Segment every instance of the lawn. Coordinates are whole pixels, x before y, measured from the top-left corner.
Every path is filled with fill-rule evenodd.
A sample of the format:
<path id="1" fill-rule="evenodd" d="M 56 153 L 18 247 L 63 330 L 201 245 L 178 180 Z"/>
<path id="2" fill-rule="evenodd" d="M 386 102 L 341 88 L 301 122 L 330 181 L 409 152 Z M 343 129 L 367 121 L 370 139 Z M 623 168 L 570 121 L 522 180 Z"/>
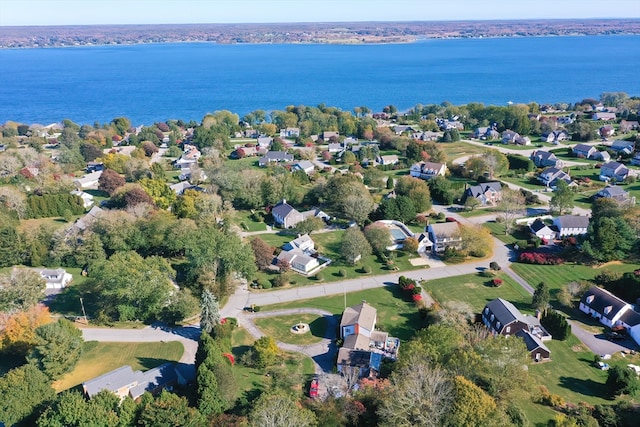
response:
<path id="1" fill-rule="evenodd" d="M 482 147 L 472 144 L 467 143 L 463 141 L 458 141 L 460 142 L 442 143 L 437 144 L 438 148 L 446 153 L 446 158 L 449 162 L 459 157 L 473 155 L 482 153 L 486 150 L 491 148 L 490 146 Z"/>
<path id="2" fill-rule="evenodd" d="M 391 285 L 385 287 L 349 293 L 346 294 L 346 306 L 353 306 L 365 301 L 377 309 L 377 322 L 376 329 L 385 331 L 403 341 L 409 340 L 422 325 L 422 321 L 414 303 L 403 300 L 400 287 Z M 340 317 L 345 308 L 345 295 L 335 295 L 320 298 L 276 304 L 262 307 L 262 311 L 296 308 L 316 308 L 328 311 Z"/>
<path id="3" fill-rule="evenodd" d="M 242 210 L 236 212 L 233 219 L 236 224 L 241 227 L 242 231 L 252 232 L 263 231 L 267 229 L 265 222 L 258 222 L 251 218 L 251 212 Z"/>
<path id="4" fill-rule="evenodd" d="M 355 266 L 346 264 L 341 260 L 340 251 L 344 230 L 337 230 L 329 232 L 310 235 L 315 243 L 316 250 L 322 255 L 331 259 L 333 263 L 321 270 L 322 281 L 327 282 L 357 278 L 366 275 L 373 275 L 388 274 L 393 271 L 373 255 L 364 258 Z M 424 266 L 412 266 L 409 260 L 418 256 L 401 251 L 394 251 L 394 264 L 398 271 L 414 270 L 424 268 Z M 257 235 L 268 244 L 279 248 L 296 237 L 292 235 L 270 234 Z M 291 277 L 294 282 L 290 285 L 299 286 L 320 283 L 315 277 L 308 277 L 295 273 L 291 273 Z M 271 280 L 275 278 L 276 273 L 258 272 L 256 276 L 258 280 L 264 279 Z M 368 266 L 371 270 L 371 274 L 364 274 L 362 268 Z M 340 274 L 341 269 L 346 272 L 346 277 Z"/>
<path id="5" fill-rule="evenodd" d="M 630 264 L 616 263 L 608 264 L 598 268 L 582 265 L 569 264 L 557 265 L 538 265 L 518 263 L 513 263 L 511 266 L 512 270 L 534 287 L 542 281 L 549 286 L 553 300 L 555 296 L 564 285 L 572 281 L 592 280 L 596 276 L 604 271 L 627 272 L 640 268 L 639 264 Z"/>
<path id="6" fill-rule="evenodd" d="M 483 224 L 483 226 L 489 229 L 492 235 L 500 240 L 506 244 L 512 244 L 520 240 L 528 240 L 529 234 L 525 230 L 521 228 L 516 226 L 514 230 L 511 234 L 505 234 L 505 229 L 504 224 L 498 223 L 495 221 L 490 221 Z"/>
<path id="7" fill-rule="evenodd" d="M 236 363 L 233 368 L 233 372 L 241 394 L 245 398 L 249 400 L 254 398 L 262 391 L 269 388 L 269 377 L 265 376 L 265 371 L 244 366 L 240 363 Z M 284 353 L 280 359 L 281 365 L 292 378 L 298 377 L 299 385 L 296 390 L 302 394 L 303 392 L 303 385 L 307 383 L 314 372 L 314 365 L 312 360 L 308 357 L 298 353 Z M 251 335 L 243 328 L 236 328 L 232 334 L 232 352 L 237 362 L 241 360 L 242 355 L 248 351 L 255 341 Z"/>
<path id="8" fill-rule="evenodd" d="M 73 371 L 65 375 L 53 384 L 54 389 L 58 392 L 71 388 L 83 382 L 125 365 L 129 365 L 135 370 L 141 370 L 145 371 L 171 361 L 178 361 L 184 352 L 184 347 L 180 342 L 176 341 L 160 343 L 122 343 L 89 341 L 84 343 L 84 350 L 80 360 Z"/>
<path id="9" fill-rule="evenodd" d="M 322 340 L 326 332 L 327 322 L 324 317 L 312 314 L 304 313 L 299 314 L 278 316 L 254 319 L 254 323 L 264 334 L 272 337 L 278 341 L 291 344 L 302 345 L 314 344 Z M 304 334 L 294 334 L 291 330 L 292 326 L 299 323 L 305 323 L 309 325 L 311 331 Z"/>
<path id="10" fill-rule="evenodd" d="M 489 282 L 493 279 L 482 277 L 478 274 L 470 274 L 433 280 L 425 280 L 423 287 L 433 298 L 441 304 L 450 301 L 460 301 L 468 303 L 476 313 L 480 313 L 487 303 L 499 297 L 511 302 L 522 312 L 533 312 L 530 306 L 531 300 L 531 296 L 518 284 L 505 274 L 501 273 L 496 276 L 504 281 L 502 287 L 495 287 Z"/>

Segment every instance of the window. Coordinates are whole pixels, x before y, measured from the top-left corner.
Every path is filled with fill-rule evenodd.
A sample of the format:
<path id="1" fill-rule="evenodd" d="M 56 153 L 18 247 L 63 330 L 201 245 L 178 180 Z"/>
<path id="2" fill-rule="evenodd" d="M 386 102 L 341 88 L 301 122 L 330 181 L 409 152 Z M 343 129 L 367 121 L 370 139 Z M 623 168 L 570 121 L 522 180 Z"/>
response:
<path id="1" fill-rule="evenodd" d="M 501 322 L 498 321 L 496 324 L 496 328 L 499 329 L 501 328 Z"/>
<path id="2" fill-rule="evenodd" d="M 594 295 L 591 295 L 586 298 L 586 302 L 587 304 L 591 304 L 592 303 L 594 299 Z"/>
<path id="3" fill-rule="evenodd" d="M 492 322 L 495 318 L 496 317 L 492 314 L 491 313 L 490 319 Z"/>
<path id="4" fill-rule="evenodd" d="M 484 310 L 485 314 L 488 314 L 489 312 L 488 306 L 487 308 L 486 306 Z"/>
<path id="5" fill-rule="evenodd" d="M 507 332 L 505 333 L 510 333 L 511 328 L 509 327 L 511 326 L 507 326 L 505 331 Z"/>

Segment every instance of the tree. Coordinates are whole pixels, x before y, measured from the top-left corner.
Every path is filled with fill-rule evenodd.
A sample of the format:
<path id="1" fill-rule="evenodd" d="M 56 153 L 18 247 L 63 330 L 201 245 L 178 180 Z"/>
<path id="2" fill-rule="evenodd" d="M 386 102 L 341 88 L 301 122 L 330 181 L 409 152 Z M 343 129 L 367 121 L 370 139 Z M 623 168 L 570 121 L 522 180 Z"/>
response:
<path id="1" fill-rule="evenodd" d="M 144 141 L 141 145 L 142 150 L 143 150 L 146 157 L 152 157 L 153 155 L 159 151 L 158 148 L 153 142 L 149 141 Z"/>
<path id="2" fill-rule="evenodd" d="M 480 201 L 474 197 L 467 197 L 464 204 L 465 209 L 469 211 L 472 211 L 477 207 L 481 205 Z"/>
<path id="3" fill-rule="evenodd" d="M 363 233 L 356 227 L 351 227 L 346 230 L 343 236 L 340 253 L 344 260 L 348 263 L 354 265 L 361 259 L 371 254 L 372 249 Z"/>
<path id="4" fill-rule="evenodd" d="M 264 336 L 255 341 L 253 348 L 254 356 L 255 354 L 255 366 L 263 369 L 275 363 L 280 352 L 278 347 L 274 338 L 268 336 Z"/>
<path id="5" fill-rule="evenodd" d="M 450 412 L 446 417 L 450 426 L 485 426 L 497 410 L 497 406 L 495 400 L 479 387 L 472 382 L 462 376 L 455 376 L 453 380 L 454 397 Z"/>
<path id="6" fill-rule="evenodd" d="M 493 242 L 492 236 L 487 228 L 480 226 L 471 226 L 459 225 L 459 234 L 462 239 L 462 251 L 471 256 L 478 257 L 484 257 L 492 252 Z"/>
<path id="7" fill-rule="evenodd" d="M 37 337 L 35 332 L 36 328 L 51 321 L 49 310 L 41 305 L 36 305 L 24 311 L 19 311 L 8 318 L 5 323 L 4 329 L 0 334 L 0 351 L 7 354 L 13 354 L 25 357 L 28 353 L 37 342 Z"/>
<path id="8" fill-rule="evenodd" d="M 418 240 L 414 237 L 407 237 L 403 242 L 403 250 L 410 253 L 416 253 L 418 249 L 419 244 Z"/>
<path id="9" fill-rule="evenodd" d="M 158 397 L 145 405 L 141 410 L 138 425 L 142 427 L 173 426 L 171 427 L 198 427 L 203 425 L 204 421 L 202 416 L 197 409 L 190 407 L 186 398 L 167 391 L 163 390 Z"/>
<path id="10" fill-rule="evenodd" d="M 573 198 L 574 194 L 572 190 L 564 180 L 559 180 L 556 185 L 556 189 L 554 190 L 554 194 L 550 201 L 550 205 L 551 211 L 560 215 L 567 213 L 571 213 L 575 205 Z"/>
<path id="11" fill-rule="evenodd" d="M 275 247 L 268 244 L 258 237 L 254 237 L 250 242 L 255 257 L 256 263 L 259 269 L 263 270 L 268 268 L 272 264 L 274 257 Z"/>
<path id="12" fill-rule="evenodd" d="M 115 253 L 107 260 L 99 260 L 91 265 L 89 271 L 92 292 L 99 297 L 97 301 L 100 311 L 109 317 L 125 321 L 141 319 L 146 321 L 157 319 L 165 305 L 169 302 L 171 294 L 174 290 L 172 282 L 175 278 L 175 272 L 164 258 L 154 256 L 145 258 L 132 251 Z"/>
<path id="13" fill-rule="evenodd" d="M 52 379 L 57 379 L 65 373 L 70 371 L 74 368 L 81 356 L 84 341 L 80 330 L 72 323 L 64 318 L 55 323 L 50 323 L 39 327 L 35 330 L 36 334 L 36 347 L 27 360 L 34 364 L 48 376 Z"/>
<path id="14" fill-rule="evenodd" d="M 85 162 L 91 162 L 103 155 L 102 149 L 94 144 L 90 143 L 82 143 L 80 146 L 80 152 Z"/>
<path id="15" fill-rule="evenodd" d="M 163 321 L 171 325 L 173 325 L 196 314 L 199 308 L 199 303 L 198 299 L 194 297 L 189 289 L 183 288 L 173 293 L 170 298 L 168 305 L 163 308 L 161 313 L 161 317 Z"/>
<path id="16" fill-rule="evenodd" d="M 161 209 L 167 209 L 176 201 L 176 194 L 166 183 L 163 179 L 156 178 L 152 179 L 148 178 L 145 178 L 139 181 L 139 183 L 147 194 L 152 198 L 154 204 Z"/>
<path id="17" fill-rule="evenodd" d="M 125 181 L 123 177 L 112 169 L 104 169 L 98 180 L 98 188 L 99 190 L 107 192 L 110 196 L 114 194 L 117 189 L 125 185 Z"/>
<path id="18" fill-rule="evenodd" d="M 374 203 L 372 198 L 368 190 L 357 176 L 348 174 L 344 175 L 338 174 L 331 177 L 322 190 L 322 197 L 340 216 L 354 220 L 359 223 L 362 223 L 373 209 Z"/>
<path id="19" fill-rule="evenodd" d="M 593 216 L 589 224 L 587 236 L 586 240 L 583 244 L 583 251 L 589 256 L 598 261 L 605 262 L 613 260 L 617 260 L 626 259 L 631 253 L 631 249 L 636 242 L 637 238 L 633 230 L 625 219 L 619 216 L 611 217 L 603 216 L 599 213 L 594 212 Z"/>
<path id="20" fill-rule="evenodd" d="M 10 312 L 18 310 L 27 310 L 44 298 L 44 293 L 46 286 L 44 279 L 34 270 L 23 268 L 14 268 L 11 272 L 0 275 L 0 312 Z"/>
<path id="21" fill-rule="evenodd" d="M 534 292 L 532 299 L 532 307 L 537 310 L 544 311 L 548 308 L 551 299 L 549 287 L 543 282 L 540 282 Z"/>
<path id="22" fill-rule="evenodd" d="M 121 136 L 124 136 L 130 127 L 131 129 L 131 124 L 130 120 L 124 117 L 117 117 L 119 118 L 115 118 L 111 121 L 111 125 L 116 133 Z"/>
<path id="23" fill-rule="evenodd" d="M 562 341 L 566 340 L 571 334 L 571 328 L 569 324 L 564 316 L 558 312 L 554 311 L 547 311 L 543 316 L 540 321 L 542 325 L 552 336 L 554 339 Z"/>
<path id="24" fill-rule="evenodd" d="M 26 195 L 16 187 L 7 185 L 5 185 L 0 187 L 0 209 L 3 208 L 10 212 L 15 212 L 19 220 L 20 219 L 24 219 L 27 211 L 26 200 Z"/>
<path id="25" fill-rule="evenodd" d="M 309 234 L 315 231 L 321 230 L 325 227 L 325 223 L 321 218 L 317 217 L 310 216 L 297 224 L 296 225 L 293 230 L 298 234 Z"/>
<path id="26" fill-rule="evenodd" d="M 342 212 L 345 217 L 354 221 L 359 224 L 362 224 L 367 218 L 373 209 L 374 208 L 374 204 L 373 200 L 368 192 L 363 192 L 365 193 L 353 194 L 348 196 L 341 200 L 339 205 Z"/>
<path id="27" fill-rule="evenodd" d="M 284 393 L 278 392 L 273 393 L 265 392 L 258 398 L 250 412 L 249 417 L 251 425 L 263 427 L 315 427 L 317 424 L 317 420 L 313 412 L 308 409 L 301 408 L 291 396 Z"/>
<path id="28" fill-rule="evenodd" d="M 400 196 L 405 196 L 409 198 L 415 207 L 416 212 L 423 212 L 429 210 L 432 204 L 429 186 L 425 181 L 414 177 L 405 176 L 398 179 L 395 186 L 396 194 Z"/>
<path id="29" fill-rule="evenodd" d="M 209 289 L 204 289 L 201 296 L 201 306 L 200 325 L 202 330 L 208 333 L 211 333 L 214 327 L 220 323 L 221 319 L 219 309 L 219 305 L 215 296 Z"/>
<path id="30" fill-rule="evenodd" d="M 444 416 L 449 412 L 453 397 L 453 390 L 450 379 L 444 371 L 431 365 L 424 359 L 417 356 L 411 356 L 411 360 L 405 365 L 392 373 L 391 378 L 391 383 L 387 391 L 387 398 L 383 399 L 378 411 L 382 425 L 403 427 L 418 426 L 441 426 Z"/>
<path id="31" fill-rule="evenodd" d="M 608 376 L 606 384 L 611 397 L 615 397 L 621 394 L 627 394 L 633 397 L 640 391 L 640 380 L 634 371 L 622 365 L 614 365 L 608 372 Z"/>
<path id="32" fill-rule="evenodd" d="M 13 369 L 0 378 L 0 420 L 6 425 L 11 426 L 25 421 L 34 411 L 39 406 L 43 403 L 52 400 L 56 394 L 50 383 L 50 379 L 34 365 L 28 364 L 17 368 Z"/>
<path id="33" fill-rule="evenodd" d="M 519 191 L 504 187 L 502 190 L 501 200 L 498 205 L 498 210 L 503 213 L 501 216 L 504 221 L 505 230 L 505 234 L 510 234 L 513 228 L 516 218 L 522 215 L 525 201 L 523 196 Z"/>
<path id="34" fill-rule="evenodd" d="M 374 253 L 378 256 L 382 256 L 388 245 L 389 247 L 391 240 L 391 236 L 389 228 L 375 223 L 368 226 L 364 228 L 364 234 L 372 249 Z"/>

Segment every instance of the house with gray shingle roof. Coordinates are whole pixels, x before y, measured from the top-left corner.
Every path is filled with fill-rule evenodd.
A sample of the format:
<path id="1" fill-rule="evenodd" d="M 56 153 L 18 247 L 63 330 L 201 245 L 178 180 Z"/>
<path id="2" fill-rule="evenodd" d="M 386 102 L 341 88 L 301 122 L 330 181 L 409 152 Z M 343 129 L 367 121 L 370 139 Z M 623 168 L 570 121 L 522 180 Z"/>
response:
<path id="1" fill-rule="evenodd" d="M 587 229 L 589 224 L 590 218 L 586 216 L 572 215 L 565 215 L 554 218 L 553 222 L 558 231 L 558 237 L 583 235 L 587 233 Z"/>
<path id="2" fill-rule="evenodd" d="M 295 226 L 300 222 L 304 220 L 304 216 L 297 210 L 287 203 L 285 199 L 277 204 L 271 209 L 271 213 L 276 223 L 284 228 L 290 228 Z"/>
<path id="3" fill-rule="evenodd" d="M 283 151 L 268 151 L 264 156 L 259 159 L 259 167 L 265 167 L 270 164 L 273 163 L 291 162 L 294 160 L 294 156 Z"/>
<path id="4" fill-rule="evenodd" d="M 631 305 L 602 288 L 592 286 L 582 297 L 579 306 L 580 310 L 598 320 L 606 326 L 611 327 L 616 326 L 622 315 L 626 311 L 632 309 Z"/>
<path id="5" fill-rule="evenodd" d="M 624 165 L 618 162 L 608 162 L 601 166 L 599 179 L 602 181 L 624 181 L 630 172 L 628 168 Z"/>
<path id="6" fill-rule="evenodd" d="M 487 182 L 478 184 L 479 185 L 469 186 L 465 191 L 462 200 L 463 204 L 468 198 L 473 198 L 479 201 L 482 206 L 494 206 L 501 201 L 502 193 L 502 187 L 500 182 Z"/>
<path id="7" fill-rule="evenodd" d="M 530 158 L 537 167 L 554 167 L 559 169 L 563 167 L 563 162 L 556 157 L 555 154 L 548 151 L 542 150 L 536 150 L 531 154 Z"/>
<path id="8" fill-rule="evenodd" d="M 611 198 L 619 202 L 624 202 L 629 201 L 630 197 L 629 193 L 619 186 L 608 186 L 598 192 L 594 195 L 594 199 L 603 198 Z"/>

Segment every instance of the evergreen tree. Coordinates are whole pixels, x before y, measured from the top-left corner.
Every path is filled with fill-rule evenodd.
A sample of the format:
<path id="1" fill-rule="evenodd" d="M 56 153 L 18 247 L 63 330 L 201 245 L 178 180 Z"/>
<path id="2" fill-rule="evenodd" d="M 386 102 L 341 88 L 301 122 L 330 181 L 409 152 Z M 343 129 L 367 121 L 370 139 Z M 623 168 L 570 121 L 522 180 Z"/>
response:
<path id="1" fill-rule="evenodd" d="M 219 305 L 215 296 L 210 290 L 206 289 L 202 292 L 201 299 L 201 307 L 200 324 L 202 331 L 210 334 L 215 326 L 220 323 L 221 319 L 219 309 Z"/>
<path id="2" fill-rule="evenodd" d="M 540 282 L 533 294 L 532 301 L 532 305 L 534 309 L 543 311 L 546 310 L 549 305 L 550 299 L 550 292 L 548 286 L 544 282 Z"/>

